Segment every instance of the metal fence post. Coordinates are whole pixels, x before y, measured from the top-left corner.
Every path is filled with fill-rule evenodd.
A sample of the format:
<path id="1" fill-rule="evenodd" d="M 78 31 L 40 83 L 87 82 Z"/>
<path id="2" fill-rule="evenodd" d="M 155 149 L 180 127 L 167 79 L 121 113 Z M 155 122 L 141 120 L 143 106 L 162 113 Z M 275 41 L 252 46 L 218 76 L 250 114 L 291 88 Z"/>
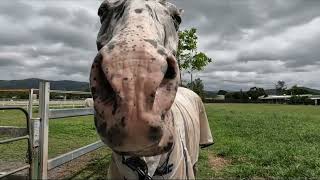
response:
<path id="1" fill-rule="evenodd" d="M 31 134 L 30 136 L 32 145 L 31 146 L 31 158 L 32 160 L 30 164 L 30 168 L 29 175 L 31 179 L 38 179 L 39 161 L 38 150 L 39 149 L 35 147 L 34 140 L 34 133 L 35 129 L 34 129 L 33 112 L 33 89 L 30 89 L 29 94 L 29 98 L 28 109 L 29 119 L 31 122 Z"/>
<path id="2" fill-rule="evenodd" d="M 29 119 L 31 120 L 32 119 L 33 107 L 33 89 L 30 89 L 29 94 L 29 100 L 28 107 Z"/>
<path id="3" fill-rule="evenodd" d="M 40 122 L 39 118 L 33 118 L 33 101 L 34 101 L 33 97 L 34 93 L 34 89 L 30 89 L 29 94 L 29 103 L 28 107 L 29 118 L 31 122 L 31 137 L 30 135 L 32 146 L 32 152 L 31 157 L 32 155 L 32 161 L 30 165 L 31 166 L 30 170 L 30 179 L 39 179 L 40 172 L 39 165 L 40 167 L 39 146 L 39 138 L 38 140 L 39 132 L 40 127 L 39 129 Z"/>
<path id="4" fill-rule="evenodd" d="M 49 82 L 41 81 L 40 83 L 39 94 L 40 122 L 40 165 L 39 178 L 42 179 L 47 179 L 48 163 L 48 143 L 49 123 L 49 110 L 50 84 Z"/>

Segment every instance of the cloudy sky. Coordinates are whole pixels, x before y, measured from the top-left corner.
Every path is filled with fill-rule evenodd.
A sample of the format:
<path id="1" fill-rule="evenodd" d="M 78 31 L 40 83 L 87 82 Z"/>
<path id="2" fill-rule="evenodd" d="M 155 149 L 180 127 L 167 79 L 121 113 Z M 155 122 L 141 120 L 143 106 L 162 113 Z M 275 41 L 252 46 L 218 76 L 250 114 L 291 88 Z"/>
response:
<path id="1" fill-rule="evenodd" d="M 266 88 L 273 88 L 275 83 L 279 80 L 283 80 L 290 86 L 296 84 L 320 89 L 320 0 L 172 0 L 176 5 L 184 10 L 182 29 L 193 27 L 198 28 L 199 44 L 199 50 L 204 52 L 214 59 L 214 63 L 208 66 L 204 72 L 196 73 L 196 77 L 203 79 L 207 90 L 217 90 L 221 89 L 232 90 L 247 89 L 254 86 Z M 92 60 L 96 53 L 95 38 L 100 25 L 96 12 L 102 0 L 0 0 L 0 79 L 5 80 L 33 78 L 41 78 L 51 80 L 65 80 L 88 81 L 89 70 Z"/>

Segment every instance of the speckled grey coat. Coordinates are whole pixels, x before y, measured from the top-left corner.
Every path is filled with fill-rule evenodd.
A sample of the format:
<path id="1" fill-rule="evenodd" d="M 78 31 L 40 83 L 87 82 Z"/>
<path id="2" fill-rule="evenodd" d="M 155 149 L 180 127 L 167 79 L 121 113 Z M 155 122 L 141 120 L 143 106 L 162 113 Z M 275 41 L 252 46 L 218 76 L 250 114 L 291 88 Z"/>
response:
<path id="1" fill-rule="evenodd" d="M 91 89 L 94 101 L 95 115 L 95 125 L 102 140 L 116 153 L 120 155 L 145 157 L 154 156 L 166 153 L 179 146 L 180 141 L 177 142 L 177 130 L 174 122 L 176 122 L 172 113 L 173 104 L 177 95 L 179 79 L 179 68 L 175 57 L 177 48 L 178 38 L 177 31 L 181 20 L 180 15 L 181 11 L 171 4 L 163 0 L 105 0 L 100 7 L 98 12 L 102 24 L 97 39 L 97 46 L 99 51 L 93 63 L 90 78 Z M 192 142 L 198 146 L 200 142 Z M 177 101 L 182 104 L 187 102 Z M 194 132 L 200 133 L 200 129 Z M 193 137 L 198 135 L 189 134 Z"/>

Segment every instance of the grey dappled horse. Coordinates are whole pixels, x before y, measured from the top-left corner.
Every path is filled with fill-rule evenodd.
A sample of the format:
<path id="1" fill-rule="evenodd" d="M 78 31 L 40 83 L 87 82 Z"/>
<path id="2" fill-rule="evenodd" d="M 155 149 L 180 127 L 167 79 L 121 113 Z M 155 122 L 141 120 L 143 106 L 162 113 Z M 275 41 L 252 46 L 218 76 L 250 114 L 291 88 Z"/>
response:
<path id="1" fill-rule="evenodd" d="M 101 27 L 97 39 L 97 46 L 99 51 L 93 63 L 90 78 L 91 89 L 94 101 L 95 115 L 95 126 L 103 142 L 109 146 L 113 152 L 111 164 L 109 168 L 109 178 L 120 179 L 163 179 L 195 179 L 193 168 L 198 159 L 199 145 L 209 145 L 213 143 L 211 133 L 203 104 L 199 96 L 187 89 L 178 87 L 179 79 L 179 68 L 175 57 L 177 49 L 178 39 L 177 31 L 181 22 L 181 11 L 172 4 L 163 0 L 105 0 L 97 11 L 101 21 Z"/>

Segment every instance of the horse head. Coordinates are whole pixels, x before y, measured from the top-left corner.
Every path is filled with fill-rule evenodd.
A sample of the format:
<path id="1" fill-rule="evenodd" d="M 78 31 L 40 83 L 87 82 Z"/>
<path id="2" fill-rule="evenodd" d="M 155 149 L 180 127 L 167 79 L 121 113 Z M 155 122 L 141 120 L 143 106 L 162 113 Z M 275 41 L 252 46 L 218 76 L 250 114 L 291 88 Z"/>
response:
<path id="1" fill-rule="evenodd" d="M 95 115 L 95 126 L 103 142 L 107 144 L 112 150 L 122 155 L 139 156 L 151 156 L 161 154 L 170 150 L 174 145 L 173 137 L 174 135 L 172 116 L 170 110 L 176 96 L 179 80 L 179 71 L 178 64 L 175 57 L 177 49 L 178 39 L 177 31 L 181 22 L 181 10 L 177 9 L 174 5 L 164 0 L 105 0 L 101 5 L 98 11 L 101 23 L 101 27 L 97 39 L 97 47 L 99 52 L 93 63 L 90 76 L 90 85 L 94 101 Z"/>

